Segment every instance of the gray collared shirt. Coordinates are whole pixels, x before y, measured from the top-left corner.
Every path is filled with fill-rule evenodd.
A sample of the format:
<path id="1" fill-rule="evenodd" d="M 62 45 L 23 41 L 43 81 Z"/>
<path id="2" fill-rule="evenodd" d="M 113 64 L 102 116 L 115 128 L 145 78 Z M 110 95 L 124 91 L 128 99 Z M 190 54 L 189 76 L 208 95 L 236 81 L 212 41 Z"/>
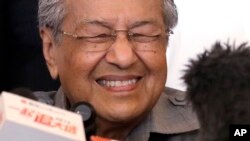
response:
<path id="1" fill-rule="evenodd" d="M 198 130 L 199 126 L 196 116 L 191 107 L 191 105 L 186 102 L 184 93 L 180 91 L 170 88 L 165 88 L 165 89 L 157 103 L 150 113 L 136 128 L 132 130 L 128 137 L 127 136 L 126 141 L 149 141 L 151 134 L 155 133 L 160 134 L 169 135 L 168 139 L 160 139 L 163 141 L 194 141 L 194 137 L 192 133 L 192 137 L 186 133 Z M 39 101 L 64 109 L 68 107 L 66 98 L 61 87 L 57 92 L 35 92 L 34 94 L 38 97 Z"/>

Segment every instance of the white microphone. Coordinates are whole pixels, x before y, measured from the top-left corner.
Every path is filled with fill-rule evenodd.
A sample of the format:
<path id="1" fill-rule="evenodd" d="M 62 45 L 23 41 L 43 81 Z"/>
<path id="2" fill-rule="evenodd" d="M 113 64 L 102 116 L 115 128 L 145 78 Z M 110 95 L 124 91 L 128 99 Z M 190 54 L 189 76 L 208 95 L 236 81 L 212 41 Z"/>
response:
<path id="1" fill-rule="evenodd" d="M 0 140 L 3 141 L 64 141 L 86 141 L 86 139 L 81 115 L 42 103 L 11 93 L 7 92 L 2 92 L 0 98 Z"/>

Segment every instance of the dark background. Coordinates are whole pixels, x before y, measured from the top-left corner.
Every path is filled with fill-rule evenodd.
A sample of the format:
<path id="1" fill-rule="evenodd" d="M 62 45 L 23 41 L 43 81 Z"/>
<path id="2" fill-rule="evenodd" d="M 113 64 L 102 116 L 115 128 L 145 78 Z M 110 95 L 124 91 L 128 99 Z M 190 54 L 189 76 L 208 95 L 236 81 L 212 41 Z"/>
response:
<path id="1" fill-rule="evenodd" d="M 42 53 L 42 49 L 41 40 L 39 35 L 37 15 L 38 0 L 1 0 L 0 3 L 0 36 L 1 40 L 0 49 L 0 91 L 5 90 L 10 90 L 17 87 L 25 87 L 30 89 L 34 91 L 40 90 L 44 91 L 53 90 L 57 90 L 59 85 L 59 81 L 52 80 L 47 69 Z"/>

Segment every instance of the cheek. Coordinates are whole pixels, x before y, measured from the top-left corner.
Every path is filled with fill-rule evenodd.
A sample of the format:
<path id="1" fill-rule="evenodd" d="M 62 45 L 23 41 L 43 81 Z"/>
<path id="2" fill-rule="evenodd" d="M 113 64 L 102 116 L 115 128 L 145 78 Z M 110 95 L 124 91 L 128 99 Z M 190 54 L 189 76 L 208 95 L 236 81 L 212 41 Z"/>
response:
<path id="1" fill-rule="evenodd" d="M 140 56 L 141 59 L 144 64 L 148 69 L 149 70 L 152 72 L 166 72 L 167 64 L 166 56 L 166 52 L 165 51 L 161 51 L 159 52 L 149 53 L 145 53 L 141 55 Z"/>
<path id="2" fill-rule="evenodd" d="M 146 83 L 146 91 L 150 91 L 150 93 L 160 93 L 161 91 L 164 87 L 166 82 L 167 74 L 167 66 L 166 53 L 164 52 L 157 52 L 159 53 L 151 54 L 144 54 L 141 58 L 143 61 L 148 70 L 148 75 Z"/>
<path id="3" fill-rule="evenodd" d="M 65 73 L 65 75 L 69 74 L 73 75 L 73 77 L 68 79 L 74 79 L 80 81 L 84 80 L 85 81 L 91 80 L 93 76 L 93 72 L 100 62 L 102 57 L 98 56 L 97 54 L 93 54 L 84 52 L 73 52 L 66 55 L 64 57 L 64 64 L 62 65 L 67 73 Z"/>
<path id="4" fill-rule="evenodd" d="M 67 71 L 73 71 L 68 73 L 77 73 L 74 75 L 88 76 L 90 72 L 94 69 L 100 60 L 101 59 L 100 55 L 99 55 L 92 53 L 85 52 L 81 50 L 76 48 L 76 46 L 71 47 L 76 49 L 66 50 L 62 53 L 61 61 L 62 59 L 63 61 L 61 66 Z"/>
<path id="5" fill-rule="evenodd" d="M 68 95 L 71 102 L 75 102 L 75 101 L 91 99 L 91 95 L 87 95 L 85 94 L 89 94 L 93 91 L 92 88 L 92 84 L 94 83 L 92 75 L 93 69 L 94 71 L 96 67 L 100 61 L 101 57 L 97 54 L 93 54 L 84 52 L 82 52 L 75 50 L 65 50 L 62 54 L 60 59 L 63 60 L 60 62 L 59 69 L 59 76 L 61 80 L 64 90 Z"/>

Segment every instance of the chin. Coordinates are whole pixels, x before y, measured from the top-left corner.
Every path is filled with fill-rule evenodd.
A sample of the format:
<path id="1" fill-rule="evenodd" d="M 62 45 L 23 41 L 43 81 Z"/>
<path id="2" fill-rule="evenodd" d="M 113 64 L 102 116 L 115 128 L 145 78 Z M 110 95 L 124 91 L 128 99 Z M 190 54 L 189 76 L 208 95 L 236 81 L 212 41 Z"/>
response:
<path id="1" fill-rule="evenodd" d="M 130 110 L 133 108 L 129 108 L 125 109 L 120 109 L 112 110 L 112 113 L 109 113 L 110 117 L 109 116 L 110 120 L 111 120 L 115 122 L 124 122 L 124 123 L 133 121 L 137 119 L 139 119 L 144 116 L 144 111 L 146 110 L 142 109 L 140 109 Z"/>

